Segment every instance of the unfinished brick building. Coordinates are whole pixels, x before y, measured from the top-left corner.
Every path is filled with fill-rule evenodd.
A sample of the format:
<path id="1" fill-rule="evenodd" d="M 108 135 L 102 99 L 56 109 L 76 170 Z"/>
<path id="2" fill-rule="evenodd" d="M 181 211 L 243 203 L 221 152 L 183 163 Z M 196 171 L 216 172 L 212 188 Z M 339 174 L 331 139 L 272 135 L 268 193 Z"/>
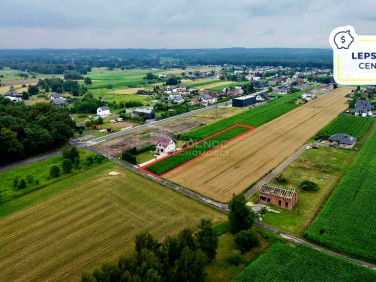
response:
<path id="1" fill-rule="evenodd" d="M 259 200 L 268 204 L 274 205 L 280 207 L 290 209 L 296 205 L 297 201 L 297 193 L 295 189 L 283 186 L 267 183 L 269 184 L 264 184 L 261 188 L 259 192 Z"/>

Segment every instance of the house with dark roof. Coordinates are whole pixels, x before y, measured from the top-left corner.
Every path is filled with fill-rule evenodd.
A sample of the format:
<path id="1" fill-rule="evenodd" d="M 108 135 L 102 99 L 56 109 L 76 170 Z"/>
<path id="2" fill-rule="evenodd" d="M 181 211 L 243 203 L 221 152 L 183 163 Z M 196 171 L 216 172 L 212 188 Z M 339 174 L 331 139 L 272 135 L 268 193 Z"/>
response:
<path id="1" fill-rule="evenodd" d="M 19 95 L 19 93 L 18 92 L 14 90 L 11 90 L 9 91 L 3 96 L 8 97 L 18 97 Z"/>
<path id="2" fill-rule="evenodd" d="M 54 106 L 64 106 L 66 101 L 66 99 L 62 97 L 58 98 L 56 98 L 50 101 L 50 104 Z"/>
<path id="3" fill-rule="evenodd" d="M 176 149 L 176 143 L 171 137 L 165 136 L 156 136 L 154 140 L 153 145 L 156 146 L 156 155 L 166 154 L 170 154 L 174 152 Z"/>
<path id="4" fill-rule="evenodd" d="M 138 108 L 140 109 L 135 109 L 132 113 L 132 115 L 136 115 L 137 116 L 142 117 L 146 120 L 151 119 L 155 119 L 155 112 L 151 109 L 146 109 Z"/>
<path id="5" fill-rule="evenodd" d="M 50 98 L 52 100 L 56 99 L 63 98 L 62 94 L 60 93 L 55 93 L 51 95 Z"/>
<path id="6" fill-rule="evenodd" d="M 357 140 L 356 138 L 352 136 L 345 133 L 339 133 L 329 137 L 330 146 L 333 146 L 346 149 L 352 149 L 355 144 Z"/>
<path id="7" fill-rule="evenodd" d="M 256 95 L 256 101 L 260 102 L 264 101 L 269 100 L 269 97 L 266 93 L 262 92 Z"/>
<path id="8" fill-rule="evenodd" d="M 372 116 L 372 108 L 370 102 L 365 100 L 357 100 L 355 103 L 355 116 L 360 116 L 364 117 L 368 116 Z"/>
<path id="9" fill-rule="evenodd" d="M 111 114 L 110 111 L 109 107 L 105 106 L 102 106 L 98 108 L 97 111 L 97 116 L 103 117 L 101 116 L 107 116 Z"/>

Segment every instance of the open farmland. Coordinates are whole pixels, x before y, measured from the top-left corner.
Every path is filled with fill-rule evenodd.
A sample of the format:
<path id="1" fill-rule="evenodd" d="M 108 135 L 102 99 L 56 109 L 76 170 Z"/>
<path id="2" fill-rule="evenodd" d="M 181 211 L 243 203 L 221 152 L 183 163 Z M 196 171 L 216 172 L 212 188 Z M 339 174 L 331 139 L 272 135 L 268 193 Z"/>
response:
<path id="1" fill-rule="evenodd" d="M 156 175 L 161 176 L 173 169 L 201 156 L 206 153 L 225 144 L 247 132 L 248 132 L 254 129 L 241 125 L 237 125 L 233 127 L 217 133 L 213 136 L 207 139 L 204 139 L 185 148 L 171 155 L 148 166 L 143 168 L 152 173 Z"/>
<path id="2" fill-rule="evenodd" d="M 219 131 L 229 127 L 236 123 L 243 124 L 256 127 L 261 125 L 273 119 L 282 115 L 299 106 L 294 102 L 300 97 L 301 93 L 299 90 L 299 92 L 279 98 L 262 106 L 256 107 L 250 110 L 245 111 L 234 116 L 223 119 L 209 125 L 201 127 L 195 130 L 186 133 L 182 135 L 182 139 L 189 139 L 200 140 L 205 138 Z"/>
<path id="3" fill-rule="evenodd" d="M 267 252 L 243 270 L 234 280 L 235 282 L 250 281 L 340 281 L 376 281 L 376 272 L 348 261 L 327 254 L 303 245 L 292 247 L 288 245 L 280 244 L 276 244 L 269 248 Z"/>
<path id="4" fill-rule="evenodd" d="M 306 233 L 307 237 L 311 240 L 331 248 L 374 262 L 376 262 L 376 245 L 375 241 L 376 235 L 376 207 L 375 205 L 376 193 L 375 185 L 376 181 L 375 169 L 376 171 L 376 129 L 373 129 L 370 135 L 336 189 L 327 202 L 324 207 Z"/>
<path id="5" fill-rule="evenodd" d="M 350 89 L 340 88 L 326 94 L 255 129 L 252 133 L 243 135 L 236 140 L 225 145 L 219 149 L 227 155 L 220 154 L 203 157 L 171 172 L 166 178 L 219 201 L 226 202 L 230 200 L 233 193 L 240 193 L 275 167 L 298 149 L 319 130 L 337 116 L 339 112 L 347 108 L 346 97 Z"/>
<path id="6" fill-rule="evenodd" d="M 174 234 L 186 227 L 195 228 L 201 218 L 212 218 L 215 224 L 224 221 L 226 217 L 220 213 L 178 193 L 111 163 L 105 163 L 79 175 L 72 176 L 68 181 L 57 182 L 35 192 L 39 193 L 55 189 L 55 186 L 61 186 L 59 191 L 41 201 L 0 219 L 0 281 L 79 281 L 82 270 L 91 270 L 103 261 L 116 261 L 120 255 L 133 252 L 135 233 L 150 231 L 156 238 L 161 239 L 168 235 Z M 118 171 L 119 175 L 109 176 L 111 171 Z M 21 197 L 15 200 L 23 201 Z"/>
<path id="7" fill-rule="evenodd" d="M 346 133 L 355 137 L 359 140 L 365 134 L 373 122 L 373 117 L 361 117 L 350 115 L 340 115 L 317 133 L 317 137 L 326 139 L 335 134 L 340 133 Z"/>

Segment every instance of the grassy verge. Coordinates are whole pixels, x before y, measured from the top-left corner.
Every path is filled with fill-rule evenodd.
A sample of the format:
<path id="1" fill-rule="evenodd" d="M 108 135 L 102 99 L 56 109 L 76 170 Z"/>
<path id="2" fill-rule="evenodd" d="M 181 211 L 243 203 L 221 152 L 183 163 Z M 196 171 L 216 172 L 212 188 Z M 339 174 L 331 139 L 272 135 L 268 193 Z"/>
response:
<path id="1" fill-rule="evenodd" d="M 62 167 L 61 167 L 63 159 L 61 154 L 41 161 L 3 172 L 1 173 L 0 184 L 0 203 L 3 203 L 46 186 L 47 185 L 60 180 L 68 178 L 73 175 L 81 173 L 89 167 L 85 163 L 85 161 L 88 156 L 94 156 L 94 154 L 85 150 L 79 150 L 81 170 L 73 169 L 71 173 L 67 174 L 61 172 L 59 178 L 50 178 L 50 169 L 53 165 L 57 165 L 62 172 Z M 18 185 L 22 178 L 26 183 L 26 188 L 21 189 L 14 185 L 15 178 Z M 31 179 L 30 183 L 27 179 Z"/>

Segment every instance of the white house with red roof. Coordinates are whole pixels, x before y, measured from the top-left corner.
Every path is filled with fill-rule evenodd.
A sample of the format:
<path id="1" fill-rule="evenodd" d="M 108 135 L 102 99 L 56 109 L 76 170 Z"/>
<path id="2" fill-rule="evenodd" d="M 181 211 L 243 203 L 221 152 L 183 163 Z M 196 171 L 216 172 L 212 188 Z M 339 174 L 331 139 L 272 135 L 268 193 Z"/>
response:
<path id="1" fill-rule="evenodd" d="M 156 146 L 156 154 L 158 155 L 165 154 L 169 154 L 173 153 L 176 149 L 176 143 L 171 137 L 165 136 L 157 136 L 154 140 L 154 141 L 153 145 Z"/>

